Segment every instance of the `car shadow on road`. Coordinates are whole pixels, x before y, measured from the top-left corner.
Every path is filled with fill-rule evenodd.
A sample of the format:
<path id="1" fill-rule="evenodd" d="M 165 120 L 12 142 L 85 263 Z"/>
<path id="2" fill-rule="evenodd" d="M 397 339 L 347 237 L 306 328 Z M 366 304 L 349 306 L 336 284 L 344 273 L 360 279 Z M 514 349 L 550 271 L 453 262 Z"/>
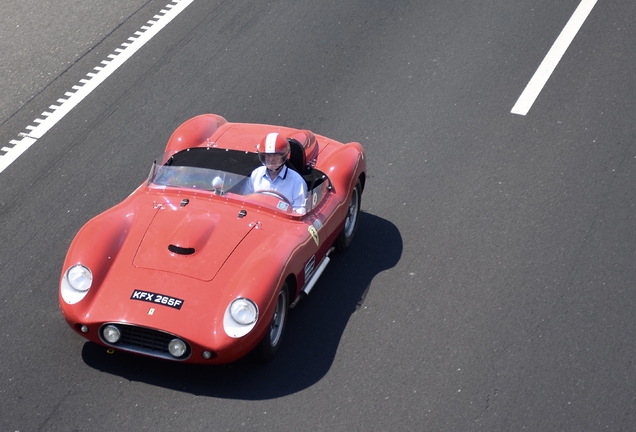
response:
<path id="1" fill-rule="evenodd" d="M 217 366 L 191 365 L 148 358 L 121 352 L 108 354 L 105 348 L 90 342 L 85 343 L 82 353 L 84 363 L 95 369 L 135 381 L 198 395 L 224 398 L 254 400 L 276 398 L 300 391 L 318 382 L 328 371 L 332 364 L 342 336 L 351 317 L 362 305 L 376 275 L 395 266 L 401 258 L 403 245 L 401 236 L 396 226 L 390 222 L 377 216 L 361 212 L 356 237 L 350 248 L 343 253 L 333 254 L 331 262 L 308 298 L 302 301 L 292 310 L 288 321 L 283 343 L 274 359 L 262 365 L 249 356 L 229 365 Z"/>

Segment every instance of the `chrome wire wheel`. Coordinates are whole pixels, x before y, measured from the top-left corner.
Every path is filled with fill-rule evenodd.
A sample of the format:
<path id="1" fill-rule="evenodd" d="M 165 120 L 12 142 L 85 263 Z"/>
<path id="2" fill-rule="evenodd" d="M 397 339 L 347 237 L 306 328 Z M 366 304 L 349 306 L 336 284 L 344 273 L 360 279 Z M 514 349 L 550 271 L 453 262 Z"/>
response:
<path id="1" fill-rule="evenodd" d="M 351 237 L 355 229 L 358 216 L 360 199 L 359 201 L 359 193 L 358 188 L 354 188 L 352 193 L 344 226 L 344 233 L 345 237 Z"/>
<path id="2" fill-rule="evenodd" d="M 336 240 L 335 245 L 338 250 L 342 251 L 348 248 L 351 244 L 356 231 L 358 223 L 361 200 L 361 194 L 362 188 L 360 179 L 358 179 L 352 191 L 342 229 Z"/>
<path id="3" fill-rule="evenodd" d="M 263 361 L 269 361 L 276 353 L 281 343 L 288 315 L 289 299 L 289 291 L 286 283 L 284 283 L 277 297 L 274 313 L 270 322 L 269 328 L 262 340 L 258 348 L 260 359 Z"/>
<path id="4" fill-rule="evenodd" d="M 288 295 L 286 290 L 281 290 L 278 296 L 276 307 L 271 323 L 269 333 L 270 344 L 274 347 L 276 347 L 281 339 L 288 309 L 287 310 L 288 300 Z"/>

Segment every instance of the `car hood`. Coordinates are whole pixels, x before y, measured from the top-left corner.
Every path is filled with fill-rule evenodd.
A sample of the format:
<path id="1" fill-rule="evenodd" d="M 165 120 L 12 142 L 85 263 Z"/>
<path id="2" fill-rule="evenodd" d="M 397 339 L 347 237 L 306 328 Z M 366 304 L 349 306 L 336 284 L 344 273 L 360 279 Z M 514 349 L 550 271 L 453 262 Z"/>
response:
<path id="1" fill-rule="evenodd" d="M 199 208 L 194 204 L 184 207 L 160 206 L 151 220 L 134 256 L 133 265 L 138 268 L 163 271 L 195 278 L 204 281 L 211 281 L 237 246 L 253 228 L 253 224 L 238 218 L 236 209 L 232 206 L 222 207 L 214 210 Z"/>

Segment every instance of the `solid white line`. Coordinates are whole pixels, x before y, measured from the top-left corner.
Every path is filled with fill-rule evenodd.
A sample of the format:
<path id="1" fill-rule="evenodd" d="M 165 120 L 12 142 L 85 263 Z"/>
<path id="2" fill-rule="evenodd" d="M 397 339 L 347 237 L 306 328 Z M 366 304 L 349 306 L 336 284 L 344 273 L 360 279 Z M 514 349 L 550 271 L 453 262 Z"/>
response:
<path id="1" fill-rule="evenodd" d="M 521 115 L 526 115 L 530 109 L 569 46 L 596 4 L 598 0 L 582 0 L 581 2 L 544 59 L 512 109 L 510 113 Z"/>
<path id="2" fill-rule="evenodd" d="M 172 0 L 172 4 L 167 7 L 166 13 L 162 16 L 154 15 L 155 21 L 148 21 L 144 27 L 145 32 L 136 32 L 138 37 L 129 39 L 129 43 L 122 43 L 124 49 L 116 48 L 117 55 L 109 55 L 110 61 L 103 61 L 104 66 L 94 67 L 94 71 L 87 74 L 90 79 L 80 79 L 81 86 L 73 86 L 74 93 L 70 92 L 64 94 L 69 98 L 61 105 L 49 107 L 54 112 L 44 112 L 40 115 L 45 119 L 38 118 L 33 121 L 37 126 L 27 126 L 28 134 L 22 134 L 23 138 L 19 141 L 11 140 L 12 147 L 0 158 L 0 174 L 4 170 L 57 123 L 126 61 L 132 57 L 136 52 L 194 1 L 195 0 Z"/>

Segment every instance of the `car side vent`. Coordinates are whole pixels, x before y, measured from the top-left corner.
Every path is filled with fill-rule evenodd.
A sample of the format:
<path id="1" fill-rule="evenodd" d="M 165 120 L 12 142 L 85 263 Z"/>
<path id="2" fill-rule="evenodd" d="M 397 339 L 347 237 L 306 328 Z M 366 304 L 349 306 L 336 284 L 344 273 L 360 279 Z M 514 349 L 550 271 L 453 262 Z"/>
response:
<path id="1" fill-rule="evenodd" d="M 168 247 L 169 251 L 176 254 L 183 255 L 191 255 L 195 253 L 195 249 L 186 247 L 187 248 L 177 246 L 177 245 L 170 244 Z"/>

